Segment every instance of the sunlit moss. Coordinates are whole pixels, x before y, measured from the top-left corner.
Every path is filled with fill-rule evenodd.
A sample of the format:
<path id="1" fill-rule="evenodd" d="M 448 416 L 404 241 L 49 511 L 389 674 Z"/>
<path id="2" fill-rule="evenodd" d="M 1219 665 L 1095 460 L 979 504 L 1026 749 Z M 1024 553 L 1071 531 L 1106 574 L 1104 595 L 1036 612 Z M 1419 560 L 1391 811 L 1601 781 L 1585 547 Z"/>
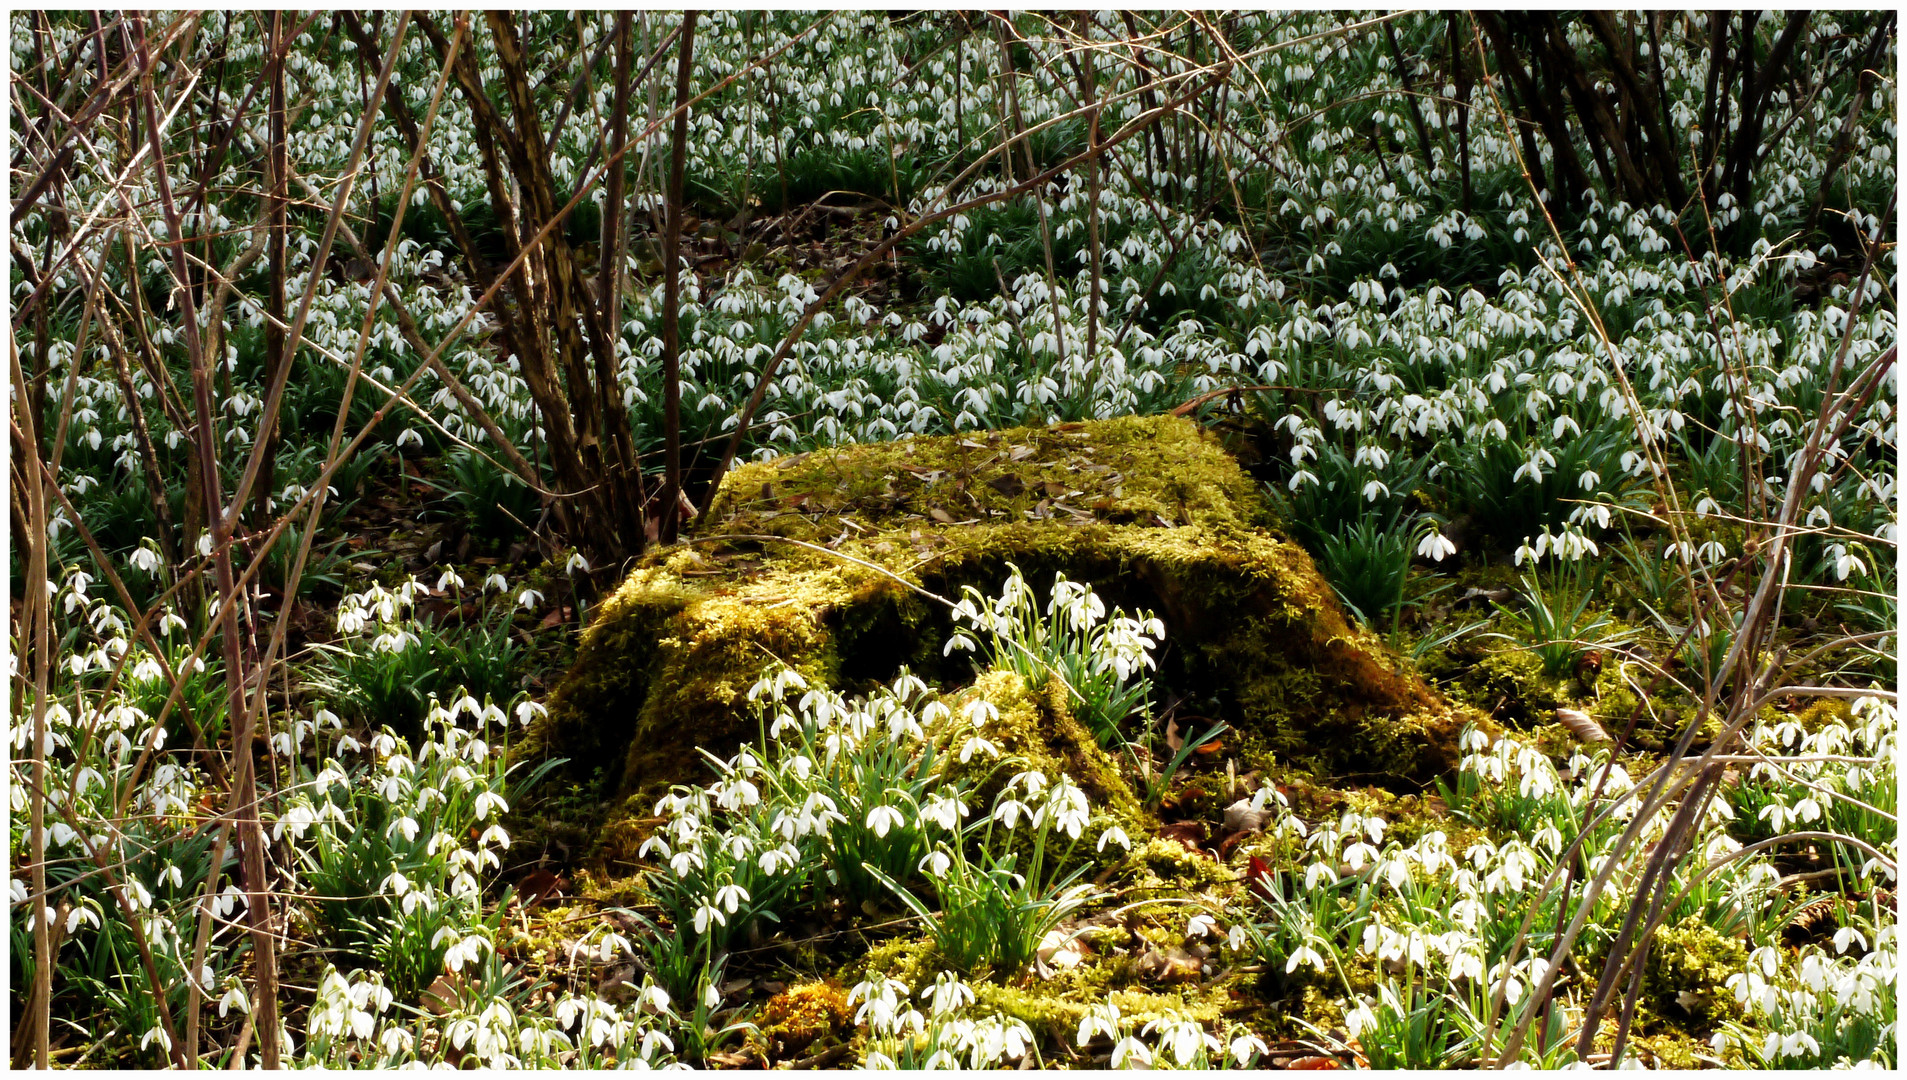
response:
<path id="1" fill-rule="evenodd" d="M 1691 915 L 1674 925 L 1660 927 L 1653 936 L 1643 984 L 1655 1012 L 1666 1017 L 1688 1017 L 1700 1031 L 1742 1012 L 1725 980 L 1746 968 L 1749 950 L 1743 941 L 1721 933 L 1701 920 L 1700 916 Z"/>

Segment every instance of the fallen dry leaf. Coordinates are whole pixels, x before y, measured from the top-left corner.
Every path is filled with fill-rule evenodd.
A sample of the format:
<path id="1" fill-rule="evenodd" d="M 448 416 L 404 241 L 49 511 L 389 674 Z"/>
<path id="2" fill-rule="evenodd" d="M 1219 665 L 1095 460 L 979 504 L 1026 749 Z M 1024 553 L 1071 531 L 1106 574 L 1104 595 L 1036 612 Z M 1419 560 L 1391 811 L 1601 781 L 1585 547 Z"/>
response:
<path id="1" fill-rule="evenodd" d="M 532 908 L 564 892 L 571 884 L 566 878 L 547 869 L 535 869 L 524 875 L 517 883 L 518 894 L 526 908 Z"/>
<path id="2" fill-rule="evenodd" d="M 1586 713 L 1575 709 L 1561 708 L 1555 710 L 1555 719 L 1580 740 L 1591 743 L 1612 741 L 1610 737 L 1598 723 Z"/>
<path id="3" fill-rule="evenodd" d="M 422 1002 L 433 1014 L 441 1016 L 446 1014 L 456 1007 L 461 997 L 463 982 L 461 976 L 449 972 L 438 977 L 422 995 Z"/>
<path id="4" fill-rule="evenodd" d="M 1202 976 L 1204 957 L 1176 946 L 1162 952 L 1154 947 L 1135 960 L 1134 968 L 1141 976 L 1151 981 L 1163 983 L 1178 983 L 1196 981 Z"/>
<path id="5" fill-rule="evenodd" d="M 1176 841 L 1185 847 L 1189 852 L 1210 856 L 1203 848 L 1208 839 L 1207 829 L 1203 823 L 1195 821 L 1178 821 L 1161 826 L 1156 833 L 1158 837 Z"/>
<path id="6" fill-rule="evenodd" d="M 1245 880 L 1249 891 L 1267 900 L 1275 900 L 1276 894 L 1271 884 L 1273 875 L 1270 865 L 1257 856 L 1250 856 L 1248 869 Z"/>
<path id="7" fill-rule="evenodd" d="M 1242 799 L 1224 808 L 1224 832 L 1237 834 L 1258 832 L 1262 830 L 1270 817 L 1270 812 L 1265 809 L 1253 809 L 1250 800 Z"/>
<path id="8" fill-rule="evenodd" d="M 1005 474 L 986 481 L 987 485 L 1003 496 L 1010 498 L 1016 497 L 1026 490 L 1026 486 L 1020 477 L 1014 474 Z"/>

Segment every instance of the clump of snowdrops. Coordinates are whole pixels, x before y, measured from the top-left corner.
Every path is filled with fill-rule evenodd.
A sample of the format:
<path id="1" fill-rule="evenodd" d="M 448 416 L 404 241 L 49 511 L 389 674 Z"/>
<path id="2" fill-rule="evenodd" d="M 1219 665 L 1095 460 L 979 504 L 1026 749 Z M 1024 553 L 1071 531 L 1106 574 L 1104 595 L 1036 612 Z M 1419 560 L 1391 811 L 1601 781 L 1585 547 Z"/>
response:
<path id="1" fill-rule="evenodd" d="M 1455 784 L 1442 790 L 1452 820 L 1482 831 L 1458 850 L 1446 829 L 1430 828 L 1408 843 L 1387 837 L 1387 821 L 1354 812 L 1308 825 L 1269 789 L 1256 802 L 1274 810 L 1268 829 L 1302 852 L 1297 864 L 1265 877 L 1256 906 L 1230 913 L 1229 943 L 1291 979 L 1316 980 L 1338 992 L 1349 1034 L 1375 1067 L 1435 1068 L 1496 1059 L 1506 1025 L 1530 1008 L 1557 922 L 1561 871 L 1576 866 L 1571 902 L 1608 859 L 1633 864 L 1638 852 L 1613 846 L 1634 807 L 1627 800 L 1641 782 L 1604 750 L 1573 752 L 1562 764 L 1515 737 L 1490 738 L 1472 728 Z M 1897 956 L 1895 915 L 1877 903 L 1855 905 L 1833 941 L 1784 950 L 1780 930 L 1797 903 L 1768 845 L 1744 845 L 1759 824 L 1744 812 L 1753 805 L 1776 832 L 1793 825 L 1850 838 L 1835 849 L 1847 878 L 1871 896 L 1895 887 L 1898 843 L 1892 819 L 1872 809 L 1894 799 L 1895 708 L 1877 698 L 1865 698 L 1847 721 L 1828 724 L 1809 736 L 1786 724 L 1750 732 L 1749 753 L 1762 761 L 1727 797 L 1708 804 L 1692 845 L 1699 856 L 1676 870 L 1677 893 L 1665 924 L 1689 917 L 1748 944 L 1748 966 L 1725 981 L 1742 1011 L 1714 1031 L 1716 1050 L 1739 1049 L 1754 1064 L 1786 1068 L 1856 1063 L 1892 1067 Z M 1574 1062 L 1576 995 L 1594 987 L 1577 982 L 1558 989 L 1552 1012 L 1523 1050 L 1528 1064 L 1551 1068 Z M 1598 899 L 1583 939 L 1590 955 L 1613 936 L 1630 900 L 1619 889 Z M 1641 832 L 1644 845 L 1660 838 L 1672 811 L 1665 810 Z M 1354 990 L 1353 969 L 1376 976 L 1375 992 Z M 1519 934 L 1533 911 L 1529 937 Z"/>
<path id="2" fill-rule="evenodd" d="M 1000 789 L 989 812 L 974 820 L 975 774 L 939 768 L 946 758 L 1012 767 L 985 734 L 998 709 L 982 698 L 970 699 L 957 714 L 919 679 L 905 672 L 870 696 L 849 700 L 783 666 L 765 675 L 748 691 L 764 722 L 762 742 L 714 765 L 720 778 L 705 786 L 679 787 L 656 805 L 664 822 L 639 851 L 659 864 L 647 877 L 647 890 L 668 920 L 641 938 L 649 966 L 663 985 L 683 994 L 709 984 L 733 944 L 807 905 L 866 900 L 891 891 L 923 918 L 949 964 L 1018 975 L 1045 934 L 1085 899 L 1076 868 L 1062 875 L 1060 846 L 1079 842 L 1092 816 L 1087 800 L 1070 778 L 1021 769 Z M 1098 845 L 1128 842 L 1121 831 L 1108 830 Z"/>
<path id="3" fill-rule="evenodd" d="M 1146 611 L 1133 618 L 1117 608 L 1108 615 L 1103 601 L 1088 587 L 1056 573 L 1044 613 L 1016 564 L 1008 564 L 1009 574 L 998 597 L 989 597 L 969 585 L 953 612 L 956 628 L 946 644 L 945 652 L 983 650 L 986 661 L 995 669 L 1015 671 L 1033 688 L 1057 679 L 1064 687 L 1077 714 L 1103 745 L 1123 745 L 1125 721 L 1146 705 L 1153 684 L 1145 672 L 1155 667 L 1152 652 L 1164 635 L 1163 623 Z"/>

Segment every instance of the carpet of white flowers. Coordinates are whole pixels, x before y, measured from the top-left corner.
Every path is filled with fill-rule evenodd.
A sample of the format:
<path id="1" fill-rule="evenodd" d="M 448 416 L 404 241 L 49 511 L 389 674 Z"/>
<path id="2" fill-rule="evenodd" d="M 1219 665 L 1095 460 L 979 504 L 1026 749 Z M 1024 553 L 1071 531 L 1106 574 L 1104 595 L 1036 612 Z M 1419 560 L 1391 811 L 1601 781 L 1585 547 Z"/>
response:
<path id="1" fill-rule="evenodd" d="M 794 1063 L 841 1067 L 1428 1067 L 1492 1064 L 1587 881 L 1618 860 L 1556 991 L 1521 1043 L 1521 1065 L 1577 1066 L 1575 1030 L 1641 863 L 1678 808 L 1623 836 L 1733 631 L 1689 618 L 1692 588 L 1751 560 L 1823 399 L 1895 342 L 1896 84 L 1874 79 L 1852 124 L 1848 79 L 1781 106 L 1748 203 L 1717 197 L 1707 217 L 1590 192 L 1552 229 L 1486 84 L 1442 82 L 1443 14 L 1394 21 L 1419 94 L 1406 96 L 1384 31 L 1347 14 L 1254 12 L 1225 18 L 1229 73 L 1167 141 L 1141 134 L 1046 191 L 952 216 L 902 244 L 879 288 L 852 290 L 812 324 L 773 377 L 745 455 L 1174 409 L 1228 431 L 1277 512 L 1357 617 L 1475 714 L 1456 773 L 1412 797 L 1254 762 L 1223 857 L 1114 818 L 1070 777 L 1025 769 L 976 733 L 996 706 L 974 688 L 901 677 L 854 697 L 769 664 L 748 697 L 761 738 L 650 807 L 638 864 L 588 866 L 587 839 L 552 848 L 550 819 L 592 820 L 599 794 L 512 752 L 562 670 L 587 561 L 526 542 L 538 505 L 470 450 L 493 440 L 427 372 L 343 470 L 299 594 L 301 640 L 273 681 L 272 736 L 258 751 L 282 956 L 285 1060 L 302 1066 L 621 1067 Z M 31 687 L 11 640 L 11 976 L 17 1018 L 32 982 L 34 920 L 55 920 L 54 1064 L 159 1066 L 176 1057 L 167 1024 L 199 997 L 207 1062 L 253 1044 L 245 901 L 218 825 L 227 796 L 201 749 L 227 736 L 210 606 L 187 607 L 156 515 L 125 391 L 138 398 L 175 506 L 186 504 L 188 433 L 145 367 L 122 372 L 78 299 L 51 305 L 51 337 L 15 324 L 14 348 L 65 425 L 48 536 L 58 655 L 46 701 L 48 903 L 33 904 L 27 882 Z M 1801 499 L 1780 640 L 1793 656 L 1848 637 L 1797 675 L 1835 694 L 1770 698 L 1693 828 L 1635 998 L 1643 1003 L 1626 1064 L 1892 1068 L 1897 1038 L 1896 396 L 1891 372 Z M 855 216 L 819 238 L 738 249 L 683 278 L 682 439 L 725 441 L 775 346 L 841 267 L 906 220 L 1014 182 L 996 166 L 960 175 L 1014 123 L 1043 168 L 1087 146 L 1070 67 L 1007 82 L 995 31 L 944 15 L 713 11 L 700 16 L 693 83 L 705 88 L 800 38 L 691 113 L 688 188 L 717 240 L 733 215 L 788 222 L 829 191 L 856 191 Z M 1089 591 L 1014 577 L 960 612 L 978 672 L 1070 650 L 1138 744 L 1159 624 L 1112 613 Z M 128 266 L 126 233 L 163 237 L 159 190 L 109 139 L 84 147 L 62 186 L 70 216 L 129 214 L 52 279 L 55 296 L 144 293 L 141 324 L 160 363 L 182 366 L 184 332 L 154 246 Z M 311 263 L 324 215 L 294 215 L 288 294 L 320 278 L 284 412 L 273 508 L 290 509 L 317 481 L 372 287 Z M 298 196 L 321 204 L 347 161 L 365 92 L 354 42 L 324 16 L 290 52 L 290 160 Z M 644 454 L 662 445 L 662 273 L 642 239 L 630 251 L 616 375 Z M 390 277 L 432 348 L 477 300 L 420 189 Z M 218 396 L 226 468 L 242 469 L 265 393 L 263 290 L 242 279 L 224 312 Z M 542 439 L 525 377 L 479 313 L 442 359 L 528 458 Z M 264 113 L 241 124 L 224 176 L 174 175 L 173 188 L 211 191 L 185 227 L 250 233 Z M 447 193 L 475 221 L 490 201 L 466 101 L 448 92 L 429 138 Z M 551 87 L 568 88 L 608 33 L 609 17 L 545 11 L 521 17 Z M 1710 67 L 1691 20 L 1669 20 L 1657 47 L 1673 129 L 1695 125 Z M 420 362 L 387 303 L 374 319 L 351 433 Z M 377 232 L 411 160 L 401 134 L 379 126 L 349 225 Z M 593 81 L 548 156 L 561 184 L 590 172 L 615 88 Z M 1148 108 L 1125 44 L 1091 55 L 1110 132 Z M 87 48 L 85 20 L 14 14 L 11 61 Z M 192 47 L 243 70 L 264 48 L 256 20 L 213 15 Z M 1871 24 L 1832 12 L 1811 20 L 1802 49 L 1825 68 L 1859 53 Z M 391 91 L 424 115 L 440 63 L 413 30 Z M 404 557 L 351 539 L 388 507 L 384 539 L 457 521 L 460 537 Z M 1834 141 L 1850 140 L 1829 204 L 1838 242 L 1806 228 Z M 1174 803 L 1168 752 L 1134 784 L 1156 826 Z M 1645 721 L 1619 753 L 1557 722 L 1567 712 L 1619 732 L 1635 710 Z M 12 221 L 16 249 L 66 243 L 41 205 Z M 1101 12 L 1076 31 L 1123 43 L 1128 24 Z M 1163 47 L 1148 62 L 1167 72 L 1216 62 Z M 652 51 L 677 17 L 647 12 L 640 33 Z M 659 176 L 666 125 L 637 154 Z M 523 873 L 565 859 L 561 890 Z M 1037 56 L 1043 20 L 1020 18 Z"/>

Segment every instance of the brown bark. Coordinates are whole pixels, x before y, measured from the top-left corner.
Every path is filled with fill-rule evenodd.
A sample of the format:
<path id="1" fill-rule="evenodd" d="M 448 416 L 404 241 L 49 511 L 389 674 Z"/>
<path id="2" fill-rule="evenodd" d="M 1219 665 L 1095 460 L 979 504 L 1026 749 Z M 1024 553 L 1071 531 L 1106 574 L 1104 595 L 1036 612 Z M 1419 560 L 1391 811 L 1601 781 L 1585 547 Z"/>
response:
<path id="1" fill-rule="evenodd" d="M 1658 100 L 1666 108 L 1666 98 L 1651 95 L 1645 88 L 1631 60 L 1631 50 L 1622 46 L 1612 17 L 1605 11 L 1587 12 L 1588 23 L 1608 55 L 1612 68 L 1628 100 L 1632 103 L 1635 115 L 1646 137 L 1645 148 L 1664 196 L 1672 205 L 1679 207 L 1686 203 L 1687 195 L 1673 147 L 1661 122 L 1662 113 L 1657 107 Z M 1652 55 L 1659 58 L 1659 47 L 1653 47 Z"/>
<path id="2" fill-rule="evenodd" d="M 678 54 L 676 102 L 668 192 L 668 215 L 662 252 L 665 274 L 662 333 L 664 396 L 665 477 L 661 500 L 658 536 L 662 544 L 674 544 L 680 518 L 678 508 L 682 495 L 680 428 L 680 352 L 679 329 L 680 287 L 680 247 L 683 216 L 683 187 L 687 148 L 688 108 L 693 62 L 693 36 L 697 12 L 689 11 L 684 14 Z"/>

